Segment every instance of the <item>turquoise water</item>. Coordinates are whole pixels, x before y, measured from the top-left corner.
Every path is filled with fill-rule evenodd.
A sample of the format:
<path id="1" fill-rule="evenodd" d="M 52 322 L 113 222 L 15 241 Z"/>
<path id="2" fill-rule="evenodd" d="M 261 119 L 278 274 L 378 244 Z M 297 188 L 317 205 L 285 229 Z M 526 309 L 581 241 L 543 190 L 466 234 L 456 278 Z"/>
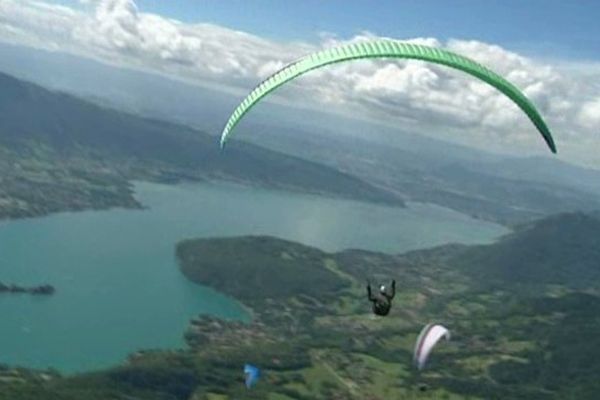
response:
<path id="1" fill-rule="evenodd" d="M 144 210 L 116 210 L 57 214 L 45 218 L 8 222 L 0 225 L 0 281 L 22 285 L 53 284 L 58 290 L 52 297 L 34 297 L 26 295 L 0 295 L 0 362 L 38 368 L 52 367 L 67 373 L 104 367 L 118 363 L 135 350 L 153 348 L 175 348 L 184 346 L 182 335 L 189 319 L 200 313 L 208 313 L 228 318 L 245 319 L 246 315 L 238 303 L 209 289 L 189 283 L 179 272 L 174 256 L 175 243 L 183 238 L 256 234 L 271 234 L 333 251 L 348 248 L 361 248 L 391 252 L 398 252 L 450 242 L 475 243 L 487 242 L 507 232 L 504 227 L 480 221 L 440 207 L 412 203 L 406 210 L 356 202 L 219 184 L 202 184 L 171 186 L 141 183 L 136 186 L 138 200 L 151 208 Z"/>

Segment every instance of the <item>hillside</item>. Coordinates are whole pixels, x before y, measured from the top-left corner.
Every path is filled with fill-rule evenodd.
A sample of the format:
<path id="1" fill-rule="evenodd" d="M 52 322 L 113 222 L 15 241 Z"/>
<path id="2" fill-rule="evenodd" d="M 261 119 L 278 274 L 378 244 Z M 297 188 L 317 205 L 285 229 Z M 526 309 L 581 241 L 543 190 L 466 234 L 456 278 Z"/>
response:
<path id="1" fill-rule="evenodd" d="M 453 258 L 450 263 L 458 268 L 462 268 L 471 275 L 476 275 L 476 279 L 493 283 L 500 281 L 510 284 L 541 285 L 553 284 L 564 285 L 580 289 L 597 289 L 597 282 L 600 282 L 600 220 L 592 216 L 581 213 L 555 215 L 538 222 L 524 225 L 517 228 L 516 232 L 491 245 L 470 248 Z"/>
<path id="2" fill-rule="evenodd" d="M 220 151 L 217 141 L 209 135 L 183 126 L 136 116 L 101 107 L 66 94 L 51 91 L 0 73 L 0 152 L 3 156 L 0 165 L 3 183 L 0 195 L 0 217 L 36 216 L 55 211 L 117 206 L 128 207 L 139 206 L 132 195 L 129 181 L 135 179 L 175 182 L 182 180 L 200 180 L 223 179 L 267 187 L 321 194 L 399 205 L 403 204 L 400 198 L 335 169 L 237 141 L 224 152 Z"/>
<path id="3" fill-rule="evenodd" d="M 600 172 L 582 168 L 544 157 L 525 158 L 503 157 L 401 132 L 389 132 L 384 129 L 363 124 L 355 133 L 347 123 L 333 125 L 339 128 L 340 133 L 332 128 L 307 129 L 294 125 L 290 125 L 276 129 L 263 125 L 243 134 L 246 139 L 267 146 L 274 150 L 296 155 L 309 160 L 334 167 L 383 189 L 391 191 L 410 201 L 434 203 L 475 217 L 508 225 L 512 225 L 558 213 L 599 209 Z M 389 140 L 376 139 L 384 134 L 388 136 Z"/>
<path id="4" fill-rule="evenodd" d="M 497 175 L 511 179 L 518 179 L 522 180 L 543 182 L 563 186 L 569 186 L 576 190 L 581 190 L 583 189 L 596 194 L 600 193 L 600 171 L 592 169 L 580 167 L 555 159 L 543 157 L 531 157 L 527 158 L 514 158 L 500 161 L 491 165 L 493 170 Z"/>

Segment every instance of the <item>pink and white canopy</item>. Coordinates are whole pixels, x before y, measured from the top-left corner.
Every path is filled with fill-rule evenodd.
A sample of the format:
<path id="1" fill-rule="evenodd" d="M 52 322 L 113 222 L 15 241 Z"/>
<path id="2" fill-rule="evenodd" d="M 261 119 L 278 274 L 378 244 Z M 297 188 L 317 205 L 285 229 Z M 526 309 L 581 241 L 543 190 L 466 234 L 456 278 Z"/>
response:
<path id="1" fill-rule="evenodd" d="M 450 333 L 448 329 L 441 325 L 437 324 L 428 324 L 423 328 L 416 341 L 414 353 L 414 360 L 416 367 L 420 370 L 423 368 L 431 352 L 438 342 L 444 337 L 448 340 L 450 339 Z"/>

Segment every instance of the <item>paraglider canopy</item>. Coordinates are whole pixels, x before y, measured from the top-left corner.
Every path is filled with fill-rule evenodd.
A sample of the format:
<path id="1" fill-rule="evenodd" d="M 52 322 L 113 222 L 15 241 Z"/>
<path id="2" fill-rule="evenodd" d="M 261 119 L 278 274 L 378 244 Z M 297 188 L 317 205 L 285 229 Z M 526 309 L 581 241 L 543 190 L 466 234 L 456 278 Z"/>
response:
<path id="1" fill-rule="evenodd" d="M 370 58 L 383 58 L 414 59 L 444 65 L 462 71 L 487 83 L 505 95 L 517 105 L 527 116 L 540 133 L 552 152 L 556 152 L 554 141 L 550 131 L 537 109 L 524 93 L 504 78 L 482 65 L 468 58 L 449 51 L 437 48 L 394 40 L 377 40 L 373 41 L 353 43 L 316 52 L 287 65 L 264 80 L 244 99 L 232 113 L 221 134 L 221 147 L 224 147 L 229 135 L 245 114 L 263 98 L 280 86 L 310 71 L 332 64 Z"/>
<path id="2" fill-rule="evenodd" d="M 438 324 L 429 324 L 424 327 L 419 335 L 415 344 L 414 355 L 414 362 L 417 368 L 420 370 L 424 367 L 432 350 L 442 338 L 450 339 L 450 331 L 445 327 Z"/>
<path id="3" fill-rule="evenodd" d="M 256 384 L 260 377 L 260 369 L 257 367 L 253 365 L 249 364 L 245 364 L 244 368 L 245 380 L 245 384 L 247 388 L 251 388 L 252 387 Z"/>

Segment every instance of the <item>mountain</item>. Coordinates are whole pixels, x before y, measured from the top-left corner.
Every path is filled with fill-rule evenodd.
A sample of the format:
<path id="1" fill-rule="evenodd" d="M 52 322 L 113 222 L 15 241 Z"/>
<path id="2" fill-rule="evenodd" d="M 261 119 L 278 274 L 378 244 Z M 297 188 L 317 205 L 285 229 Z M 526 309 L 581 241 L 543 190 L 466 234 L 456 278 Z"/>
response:
<path id="1" fill-rule="evenodd" d="M 163 181 L 224 179 L 268 187 L 331 195 L 397 205 L 403 205 L 399 197 L 331 168 L 242 142 L 232 143 L 224 153 L 220 151 L 217 141 L 209 135 L 180 125 L 136 116 L 87 102 L 67 94 L 48 90 L 0 73 L 0 149 L 6 156 L 3 161 L 4 180 L 12 183 L 3 188 L 4 216 L 24 216 L 39 215 L 61 209 L 61 193 L 71 192 L 79 202 L 69 205 L 63 204 L 62 209 L 104 208 L 111 205 L 128 206 L 136 205 L 127 182 L 133 179 L 147 179 Z M 46 202 L 30 194 L 46 190 L 53 193 Z M 111 190 L 103 189 L 102 181 L 110 181 Z M 106 201 L 98 204 L 100 197 Z"/>
<path id="2" fill-rule="evenodd" d="M 296 127 L 287 127 L 275 132 L 264 124 L 244 136 L 256 143 L 261 143 L 274 150 L 298 155 L 302 158 L 330 166 L 367 181 L 380 188 L 394 192 L 411 201 L 435 203 L 480 218 L 510 225 L 561 212 L 588 211 L 600 208 L 600 201 L 597 193 L 592 190 L 594 182 L 600 182 L 600 172 L 586 169 L 543 157 L 530 159 L 500 156 L 474 150 L 460 151 L 457 145 L 445 146 L 441 142 L 426 138 L 417 139 L 404 134 L 389 143 L 378 142 L 366 139 L 375 136 L 376 127 L 364 128 L 362 137 L 336 135 L 324 130 L 306 131 Z M 510 165 L 513 160 L 522 167 L 514 167 L 514 173 L 502 173 L 503 165 Z"/>
<path id="3" fill-rule="evenodd" d="M 490 163 L 487 169 L 493 175 L 509 179 L 516 179 L 529 182 L 541 182 L 559 186 L 570 187 L 579 191 L 584 190 L 596 195 L 600 194 L 600 171 L 594 169 L 577 166 L 565 162 L 558 159 L 545 157 L 529 157 L 515 158 L 517 157 Z"/>
<path id="4" fill-rule="evenodd" d="M 530 286 L 535 284 L 546 285 L 563 285 L 577 289 L 594 288 L 600 280 L 600 220 L 592 216 L 581 213 L 571 213 L 552 216 L 540 221 L 518 227 L 516 231 L 494 244 L 470 248 L 456 256 L 450 263 L 458 268 L 463 269 L 480 281 L 494 283 L 500 282 L 518 285 Z"/>
<path id="5" fill-rule="evenodd" d="M 93 60 L 68 54 L 24 47 L 0 43 L 0 71 L 25 81 L 31 82 L 52 90 L 67 93 L 94 103 L 135 114 L 194 127 L 209 133 L 214 133 L 220 130 L 229 112 L 236 106 L 237 97 L 231 94 L 205 87 L 196 86 L 155 74 L 107 65 Z"/>

